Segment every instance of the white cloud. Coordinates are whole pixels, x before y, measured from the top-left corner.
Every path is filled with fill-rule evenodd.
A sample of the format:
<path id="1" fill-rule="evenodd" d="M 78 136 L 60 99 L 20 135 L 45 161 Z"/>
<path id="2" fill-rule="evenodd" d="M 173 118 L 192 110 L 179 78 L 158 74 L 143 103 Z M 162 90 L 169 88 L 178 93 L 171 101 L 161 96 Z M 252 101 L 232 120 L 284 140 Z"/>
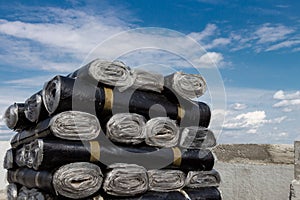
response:
<path id="1" fill-rule="evenodd" d="M 283 90 L 278 90 L 273 96 L 274 100 L 280 100 L 274 104 L 273 105 L 274 108 L 282 108 L 282 111 L 286 112 L 290 112 L 296 109 L 299 109 L 300 107 L 300 91 L 293 92 L 289 93 L 286 94 Z"/>
<path id="2" fill-rule="evenodd" d="M 216 38 L 218 39 L 214 39 L 210 44 L 204 45 L 204 48 L 207 49 L 217 48 L 220 47 L 225 46 L 231 43 L 231 39 L 229 38 Z"/>
<path id="3" fill-rule="evenodd" d="M 273 98 L 279 100 L 287 100 L 300 99 L 300 91 L 292 92 L 294 93 L 284 94 L 286 93 L 282 90 L 277 91 L 274 95 Z"/>
<path id="4" fill-rule="evenodd" d="M 44 20 L 37 23 L 33 23 L 21 21 L 11 21 L 0 18 L 0 37 L 2 54 L 0 55 L 0 59 L 7 64 L 28 68 L 33 68 L 41 70 L 67 71 L 71 71 L 78 68 L 84 58 L 94 47 L 107 38 L 121 31 L 128 29 L 131 25 L 121 20 L 122 14 L 115 15 L 110 9 L 107 10 L 103 9 L 102 14 L 97 16 L 87 12 L 71 9 L 49 8 L 40 8 L 35 16 L 30 16 L 35 20 Z"/>
<path id="5" fill-rule="evenodd" d="M 266 51 L 270 51 L 277 50 L 283 48 L 291 47 L 296 45 L 299 44 L 300 44 L 300 40 L 286 40 L 288 41 L 284 41 L 280 43 L 273 45 L 266 49 Z"/>
<path id="6" fill-rule="evenodd" d="M 29 78 L 19 79 L 14 80 L 4 81 L 5 84 L 9 84 L 11 86 L 16 86 L 20 88 L 26 87 L 25 88 L 29 87 L 30 88 L 34 87 L 38 87 L 42 88 L 45 82 L 49 80 L 53 77 L 53 75 L 49 75 L 47 76 L 38 76 Z"/>
<path id="7" fill-rule="evenodd" d="M 286 38 L 287 36 L 288 35 L 294 32 L 294 29 L 287 27 L 283 25 L 272 25 L 269 23 L 267 23 L 263 25 L 254 32 L 255 36 L 257 36 L 258 40 L 258 43 L 264 43 L 275 42 Z"/>
<path id="8" fill-rule="evenodd" d="M 274 123 L 275 123 L 279 124 L 288 118 L 286 117 L 288 116 L 281 116 L 283 117 L 279 117 L 274 119 L 269 122 Z"/>
<path id="9" fill-rule="evenodd" d="M 235 110 L 243 110 L 247 108 L 247 105 L 242 103 L 234 103 L 236 104 L 232 104 L 231 107 Z"/>
<path id="10" fill-rule="evenodd" d="M 197 60 L 196 61 L 200 66 L 205 68 L 209 68 L 216 65 L 218 66 L 223 60 L 224 59 L 222 54 L 221 53 L 213 52 L 208 52 L 203 55 Z"/>
<path id="11" fill-rule="evenodd" d="M 280 107 L 295 106 L 299 106 L 300 104 L 300 99 L 295 99 L 291 100 L 285 100 L 279 101 L 279 102 L 274 104 L 273 107 L 277 108 Z"/>
<path id="12" fill-rule="evenodd" d="M 252 111 L 254 112 L 249 112 L 240 114 L 232 118 L 225 122 L 224 127 L 226 129 L 241 129 L 246 128 L 255 129 L 267 122 L 266 117 L 265 111 Z"/>
<path id="13" fill-rule="evenodd" d="M 193 32 L 188 35 L 190 37 L 196 40 L 197 41 L 201 41 L 206 38 L 212 36 L 216 32 L 217 28 L 218 27 L 214 24 L 207 24 L 205 28 L 202 32 Z"/>

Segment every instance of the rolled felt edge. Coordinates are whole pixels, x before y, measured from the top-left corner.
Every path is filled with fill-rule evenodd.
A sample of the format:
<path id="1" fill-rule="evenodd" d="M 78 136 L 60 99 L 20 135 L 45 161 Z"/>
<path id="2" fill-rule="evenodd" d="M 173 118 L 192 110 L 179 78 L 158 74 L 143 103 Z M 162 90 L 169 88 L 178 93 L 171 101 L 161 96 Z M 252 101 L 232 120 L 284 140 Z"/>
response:
<path id="1" fill-rule="evenodd" d="M 63 166 L 56 170 L 53 175 L 53 179 L 52 183 L 56 193 L 69 198 L 85 198 L 94 194 L 99 190 L 102 184 L 103 179 L 103 175 L 100 168 L 96 165 L 91 163 L 85 162 L 74 162 L 76 163 L 71 163 Z"/>

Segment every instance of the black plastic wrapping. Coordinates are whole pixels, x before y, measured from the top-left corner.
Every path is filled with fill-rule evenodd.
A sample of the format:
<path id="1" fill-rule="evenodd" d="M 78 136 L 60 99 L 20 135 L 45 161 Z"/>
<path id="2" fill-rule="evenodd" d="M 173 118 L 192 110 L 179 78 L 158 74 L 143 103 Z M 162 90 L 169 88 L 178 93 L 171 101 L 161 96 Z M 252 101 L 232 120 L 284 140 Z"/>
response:
<path id="1" fill-rule="evenodd" d="M 207 187 L 209 188 L 193 189 L 187 189 L 179 191 L 173 192 L 152 192 L 150 191 L 142 195 L 134 197 L 116 197 L 105 195 L 107 196 L 103 196 L 103 199 L 108 200 L 115 200 L 119 199 L 126 200 L 188 200 L 186 199 L 195 200 L 220 200 L 222 199 L 220 191 L 217 188 L 213 187 Z"/>
<path id="2" fill-rule="evenodd" d="M 7 127 L 11 129 L 16 131 L 20 131 L 28 128 L 34 126 L 34 123 L 33 123 L 26 118 L 25 113 L 25 104 L 23 103 L 14 103 L 13 105 L 9 106 L 5 112 L 4 117 L 4 122 L 6 123 Z"/>
<path id="3" fill-rule="evenodd" d="M 92 113 L 97 115 L 100 121 L 117 113 L 136 113 L 142 115 L 147 119 L 155 117 L 166 116 L 177 121 L 182 126 L 200 126 L 207 127 L 209 124 L 211 115 L 209 106 L 202 102 L 193 102 L 185 100 L 181 102 L 175 102 L 175 99 L 170 100 L 165 96 L 159 93 L 128 89 L 122 92 L 114 89 L 100 86 L 98 87 L 87 83 L 79 79 L 80 78 L 74 79 L 60 76 L 56 76 L 45 85 L 43 92 L 43 98 L 47 109 L 50 114 L 61 112 L 67 110 L 77 110 Z"/>
<path id="4" fill-rule="evenodd" d="M 47 118 L 48 117 L 48 113 L 45 107 L 42 96 L 42 90 L 34 94 L 29 98 L 25 101 L 25 113 L 26 117 L 29 121 L 37 123 Z"/>
<path id="5" fill-rule="evenodd" d="M 92 162 L 97 164 L 101 167 L 115 163 L 119 163 L 121 162 L 131 164 L 136 164 L 144 167 L 148 169 L 155 169 L 157 163 L 163 163 L 167 165 L 161 167 L 179 169 L 184 171 L 199 170 L 203 170 L 207 171 L 212 169 L 214 164 L 214 156 L 210 150 L 198 149 L 192 149 L 166 148 L 160 149 L 153 147 L 141 147 L 137 148 L 131 147 L 120 147 L 113 145 L 102 144 L 97 141 L 86 141 L 84 142 L 76 141 L 54 140 L 46 139 L 40 139 L 35 141 L 35 145 L 32 145 L 31 150 L 34 154 L 29 151 L 27 155 L 34 156 L 28 160 L 33 163 L 32 167 L 36 169 L 51 169 L 61 165 L 73 162 Z M 16 155 L 14 155 L 14 160 L 16 160 Z"/>
<path id="6" fill-rule="evenodd" d="M 53 177 L 51 172 L 47 171 L 36 171 L 31 169 L 25 168 L 18 168 L 20 169 L 12 170 L 8 170 L 7 173 L 7 179 L 9 183 L 16 183 L 20 184 L 29 188 L 38 188 L 51 193 L 55 194 L 55 192 L 52 185 L 52 181 Z"/>

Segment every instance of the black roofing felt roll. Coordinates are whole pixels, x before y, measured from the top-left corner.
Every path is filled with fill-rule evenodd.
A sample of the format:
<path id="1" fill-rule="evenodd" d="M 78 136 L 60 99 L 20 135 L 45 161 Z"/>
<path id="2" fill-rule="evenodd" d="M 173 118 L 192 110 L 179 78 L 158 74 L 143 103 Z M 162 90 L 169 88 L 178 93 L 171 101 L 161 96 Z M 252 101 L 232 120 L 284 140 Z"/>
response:
<path id="1" fill-rule="evenodd" d="M 165 168 L 169 168 L 180 169 L 184 171 L 199 170 L 212 170 L 214 163 L 214 156 L 210 150 L 198 149 L 190 149 L 168 148 L 159 149 L 152 147 L 142 147 L 138 148 L 130 147 L 120 147 L 113 145 L 103 144 L 97 141 L 86 141 L 84 142 L 76 141 L 56 140 L 44 139 L 39 139 L 21 148 L 19 148 L 14 156 L 14 160 L 21 166 L 33 167 L 35 169 L 51 169 L 61 165 L 73 162 L 92 162 L 97 164 L 102 167 L 115 163 L 121 163 L 136 164 L 144 167 L 148 169 Z"/>
<path id="2" fill-rule="evenodd" d="M 61 166 L 61 167 L 53 171 L 36 171 L 31 169 L 25 168 L 21 168 L 14 170 L 8 170 L 7 179 L 9 183 L 15 183 L 20 184 L 29 188 L 37 188 L 55 195 L 58 194 L 70 198 L 76 198 L 74 199 L 84 198 L 92 195 L 98 191 L 102 185 L 103 177 L 101 170 L 98 166 L 91 163 L 83 162 L 77 162 Z"/>
<path id="3" fill-rule="evenodd" d="M 34 94 L 29 98 L 25 101 L 25 115 L 28 120 L 32 122 L 38 123 L 38 122 L 48 118 L 49 115 L 45 107 L 42 97 L 42 90 Z"/>
<path id="4" fill-rule="evenodd" d="M 11 141 L 11 146 L 14 148 L 19 145 L 27 143 L 33 141 L 34 139 L 48 137 L 56 137 L 69 140 L 88 140 L 95 139 L 99 135 L 101 128 L 98 120 L 95 116 L 88 113 L 77 111 L 65 111 L 43 121 L 37 124 L 34 128 L 20 132 L 15 135 L 14 136 Z"/>
<path id="5" fill-rule="evenodd" d="M 205 93 L 206 89 L 206 82 L 204 78 L 201 75 L 197 74 L 189 74 L 181 72 L 176 72 L 172 74 L 165 77 L 164 78 L 164 82 L 165 88 L 166 88 L 170 89 L 163 92 L 168 92 L 172 91 L 176 93 L 177 95 L 187 99 L 191 99 L 196 98 L 201 96 Z"/>
<path id="6" fill-rule="evenodd" d="M 8 107 L 4 114 L 4 117 L 3 117 L 5 124 L 6 122 L 7 127 L 16 131 L 20 131 L 28 128 L 34 126 L 34 123 L 33 123 L 26 118 L 25 113 L 25 104 L 23 103 L 14 103 L 14 104 Z"/>
<path id="7" fill-rule="evenodd" d="M 135 90 L 128 89 L 122 92 L 118 90 L 101 86 L 99 87 L 85 82 L 78 78 L 74 79 L 60 76 L 56 76 L 46 84 L 43 90 L 43 97 L 46 108 L 50 114 L 61 112 L 67 110 L 77 110 L 86 112 L 96 114 L 100 120 L 117 113 L 136 113 L 142 115 L 147 119 L 155 117 L 168 117 L 177 121 L 182 126 L 201 126 L 206 127 L 209 125 L 211 114 L 209 106 L 202 102 L 193 102 L 185 100 L 185 101 L 175 103 L 162 94 L 156 92 Z"/>
<path id="8" fill-rule="evenodd" d="M 118 200 L 116 199 L 125 200 L 189 200 L 187 199 L 194 200 L 220 200 L 222 199 L 220 191 L 217 188 L 213 187 L 207 187 L 209 188 L 193 189 L 186 189 L 174 192 L 154 192 L 150 191 L 142 195 L 141 195 L 134 197 L 116 197 L 107 195 L 103 195 L 103 199 L 108 200 Z"/>

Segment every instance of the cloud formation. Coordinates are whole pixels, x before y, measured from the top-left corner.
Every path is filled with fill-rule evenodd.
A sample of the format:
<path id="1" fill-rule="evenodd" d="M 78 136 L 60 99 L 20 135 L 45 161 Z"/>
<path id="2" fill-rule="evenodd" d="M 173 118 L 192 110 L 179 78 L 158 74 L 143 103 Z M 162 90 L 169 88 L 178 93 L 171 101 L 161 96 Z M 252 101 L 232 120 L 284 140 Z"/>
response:
<path id="1" fill-rule="evenodd" d="M 300 109 L 300 91 L 298 91 L 291 93 L 287 93 L 282 90 L 278 90 L 273 96 L 273 100 L 274 99 L 278 101 L 274 104 L 273 105 L 274 108 L 280 108 L 285 112 L 291 112 L 291 111 L 296 109 Z"/>

